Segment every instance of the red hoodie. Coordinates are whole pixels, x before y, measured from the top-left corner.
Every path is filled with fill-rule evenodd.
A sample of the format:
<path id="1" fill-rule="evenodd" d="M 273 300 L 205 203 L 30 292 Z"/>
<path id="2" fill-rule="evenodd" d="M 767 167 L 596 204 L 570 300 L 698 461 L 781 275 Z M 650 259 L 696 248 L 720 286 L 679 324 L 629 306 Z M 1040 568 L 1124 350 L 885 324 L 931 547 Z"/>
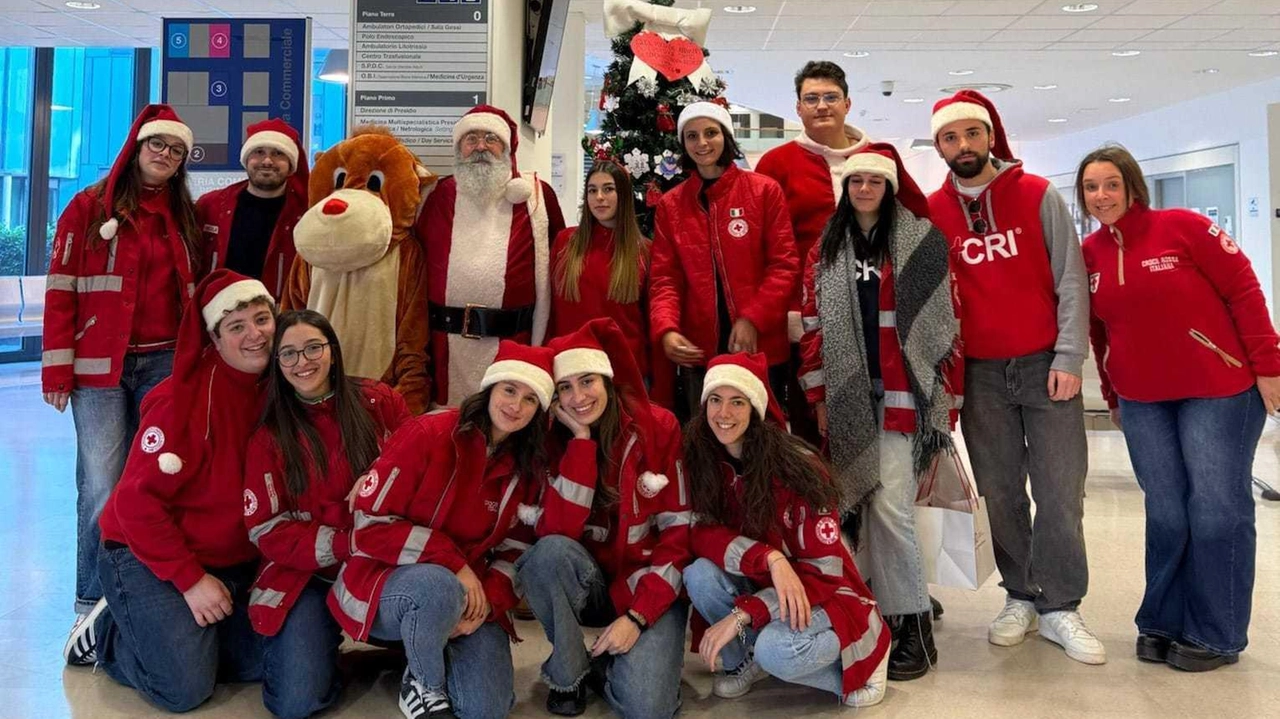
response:
<path id="1" fill-rule="evenodd" d="M 1272 325 L 1254 269 L 1237 244 L 1205 216 L 1182 209 L 1152 210 L 1135 203 L 1114 226 L 1105 226 L 1087 237 L 1083 249 L 1092 294 L 1091 335 L 1104 396 L 1111 407 L 1117 407 L 1117 395 L 1133 401 L 1154 402 L 1198 397 L 1205 398 L 1234 396 L 1254 385 L 1256 376 L 1280 376 L 1280 339 Z"/>

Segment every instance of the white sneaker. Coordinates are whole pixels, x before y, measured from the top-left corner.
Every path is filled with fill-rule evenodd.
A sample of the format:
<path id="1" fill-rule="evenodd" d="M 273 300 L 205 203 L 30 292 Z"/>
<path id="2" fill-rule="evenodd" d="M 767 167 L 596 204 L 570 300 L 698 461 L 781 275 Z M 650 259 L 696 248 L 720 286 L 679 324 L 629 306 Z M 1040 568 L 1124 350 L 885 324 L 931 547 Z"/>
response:
<path id="1" fill-rule="evenodd" d="M 63 655 L 67 664 L 73 666 L 86 666 L 95 664 L 97 659 L 97 648 L 98 640 L 95 627 L 97 619 L 107 608 L 107 603 L 104 597 L 98 601 L 89 613 L 77 617 L 69 636 L 64 646 Z"/>
<path id="2" fill-rule="evenodd" d="M 444 692 L 429 690 L 415 678 L 406 666 L 399 695 L 399 707 L 406 719 L 457 719 L 453 713 L 447 696 Z"/>
<path id="3" fill-rule="evenodd" d="M 863 708 L 873 706 L 880 703 L 884 699 L 886 691 L 888 666 L 890 653 L 886 652 L 884 657 L 869 679 L 866 685 L 848 694 L 844 700 L 843 705 L 858 708 Z"/>
<path id="4" fill-rule="evenodd" d="M 1014 646 L 1023 642 L 1026 634 L 1037 630 L 1038 616 L 1033 603 L 1029 601 L 1007 598 L 1005 606 L 989 626 L 988 639 L 991 644 L 999 646 Z"/>
<path id="5" fill-rule="evenodd" d="M 1098 665 L 1106 663 L 1106 655 L 1104 645 L 1086 625 L 1078 611 L 1058 611 L 1044 614 L 1038 633 L 1046 639 L 1064 648 L 1068 657 L 1085 664 Z"/>
<path id="6" fill-rule="evenodd" d="M 754 684 L 768 677 L 767 672 L 750 656 L 739 667 L 731 671 L 717 672 L 713 677 L 713 694 L 720 698 L 730 699 L 741 697 L 748 693 Z"/>

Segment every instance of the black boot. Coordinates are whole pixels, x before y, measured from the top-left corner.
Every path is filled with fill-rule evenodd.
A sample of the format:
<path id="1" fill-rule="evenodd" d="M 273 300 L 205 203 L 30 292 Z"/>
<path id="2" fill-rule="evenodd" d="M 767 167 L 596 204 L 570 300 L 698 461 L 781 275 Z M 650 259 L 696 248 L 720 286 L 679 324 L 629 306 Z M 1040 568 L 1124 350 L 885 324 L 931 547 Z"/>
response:
<path id="1" fill-rule="evenodd" d="M 930 599 L 932 612 L 932 620 L 936 622 L 939 621 L 944 613 L 943 605 L 937 599 L 930 595 Z"/>
<path id="2" fill-rule="evenodd" d="M 553 715 L 573 717 L 584 713 L 586 706 L 586 696 L 587 688 L 585 681 L 580 683 L 576 689 L 568 691 L 562 691 L 554 689 L 549 690 L 546 706 L 547 711 Z"/>
<path id="3" fill-rule="evenodd" d="M 931 617 L 931 610 L 918 614 L 894 616 L 890 621 L 890 627 L 897 627 L 896 640 L 890 653 L 888 676 L 890 680 L 899 681 L 913 680 L 924 676 L 932 665 L 937 663 L 937 651 L 933 641 Z"/>

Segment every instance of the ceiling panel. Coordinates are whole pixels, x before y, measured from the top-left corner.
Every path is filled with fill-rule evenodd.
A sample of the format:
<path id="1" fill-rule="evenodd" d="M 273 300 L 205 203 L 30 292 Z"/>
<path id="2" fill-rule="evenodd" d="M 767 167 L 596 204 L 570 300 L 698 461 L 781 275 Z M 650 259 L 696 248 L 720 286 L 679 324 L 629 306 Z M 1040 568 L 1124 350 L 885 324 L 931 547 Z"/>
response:
<path id="1" fill-rule="evenodd" d="M 1151 15 L 1180 14 L 1184 15 L 1202 12 L 1215 5 L 1219 4 L 1219 0 L 1134 0 L 1116 10 L 1117 14 L 1127 15 L 1138 14 Z"/>
<path id="2" fill-rule="evenodd" d="M 912 0 L 908 1 L 896 0 L 892 2 L 866 2 L 866 8 L 859 8 L 860 2 L 847 3 L 864 15 L 941 15 L 954 6 L 967 4 L 953 0 Z M 975 8 L 975 15 L 980 4 L 967 3 Z M 828 3 L 825 8 L 831 13 L 832 4 Z"/>
<path id="3" fill-rule="evenodd" d="M 1192 17 L 1185 18 L 1169 25 L 1167 29 L 1189 29 L 1208 28 L 1231 29 L 1254 26 L 1258 23 L 1265 22 L 1268 18 L 1263 15 L 1208 15 L 1202 14 Z"/>
<path id="4" fill-rule="evenodd" d="M 1152 30 L 1138 29 L 1124 29 L 1100 30 L 1088 28 L 1073 33 L 1063 38 L 1069 41 L 1079 41 L 1101 43 L 1119 43 L 1131 41 L 1149 34 Z"/>
<path id="5" fill-rule="evenodd" d="M 1084 15 L 1069 15 L 1060 13 L 1056 15 L 1029 15 L 1015 19 L 1007 28 L 1012 29 L 1079 29 L 1089 26 L 1098 21 L 1098 18 Z"/>

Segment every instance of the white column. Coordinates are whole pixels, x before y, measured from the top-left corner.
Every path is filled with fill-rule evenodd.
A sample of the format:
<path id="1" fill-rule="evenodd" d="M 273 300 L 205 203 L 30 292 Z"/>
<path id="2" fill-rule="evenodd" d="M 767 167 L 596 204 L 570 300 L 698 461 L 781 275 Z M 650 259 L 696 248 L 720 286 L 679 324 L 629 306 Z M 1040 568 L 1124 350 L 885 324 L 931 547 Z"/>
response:
<path id="1" fill-rule="evenodd" d="M 584 180 L 583 171 L 584 152 L 581 145 L 585 120 L 585 16 L 579 12 L 570 12 L 567 19 L 557 70 L 551 105 L 551 116 L 547 134 L 542 140 L 550 139 L 550 153 L 563 157 L 563 186 L 555 188 L 568 225 L 577 224 Z"/>

